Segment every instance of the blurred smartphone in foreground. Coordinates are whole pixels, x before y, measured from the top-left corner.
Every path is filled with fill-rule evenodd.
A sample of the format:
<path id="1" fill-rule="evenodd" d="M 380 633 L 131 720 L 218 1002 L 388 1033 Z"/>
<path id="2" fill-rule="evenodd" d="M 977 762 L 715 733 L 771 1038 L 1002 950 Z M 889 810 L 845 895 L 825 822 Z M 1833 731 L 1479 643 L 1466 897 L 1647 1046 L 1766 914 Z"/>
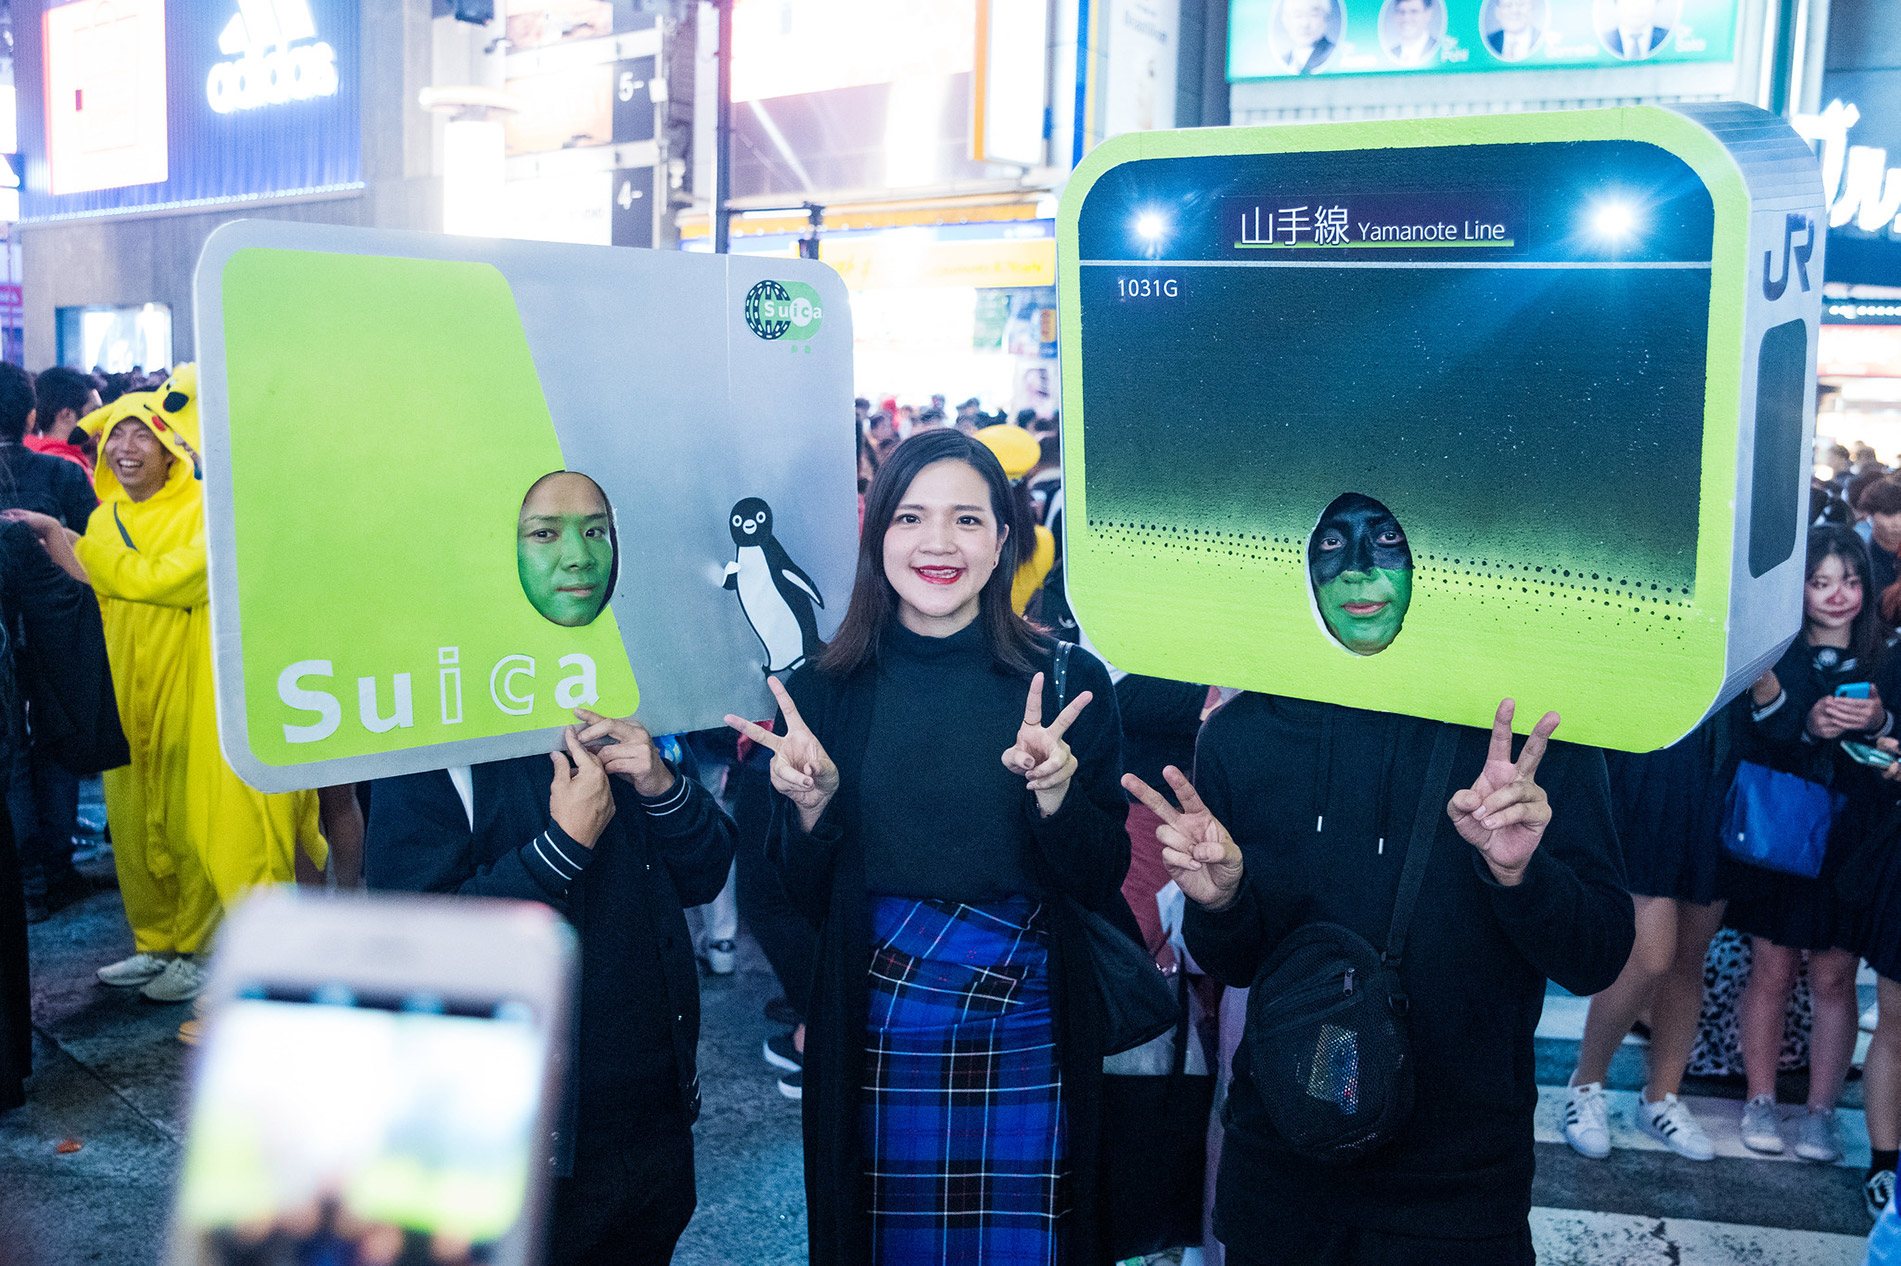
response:
<path id="1" fill-rule="evenodd" d="M 441 1262 L 528 1266 L 539 1260 L 551 1117 L 559 1108 L 574 958 L 571 930 L 549 908 L 533 904 L 423 896 L 313 895 L 284 888 L 259 891 L 229 915 L 213 958 L 168 1266 L 407 1266 Z"/>

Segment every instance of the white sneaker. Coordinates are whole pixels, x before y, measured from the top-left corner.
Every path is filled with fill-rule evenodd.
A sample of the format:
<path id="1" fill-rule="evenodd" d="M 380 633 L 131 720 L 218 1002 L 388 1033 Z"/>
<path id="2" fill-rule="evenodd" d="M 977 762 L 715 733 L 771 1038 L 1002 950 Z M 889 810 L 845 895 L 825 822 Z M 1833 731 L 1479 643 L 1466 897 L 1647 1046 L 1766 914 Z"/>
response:
<path id="1" fill-rule="evenodd" d="M 710 941 L 706 948 L 706 957 L 710 973 L 719 976 L 728 976 L 734 973 L 736 965 L 736 946 L 734 941 L 730 939 Z"/>
<path id="2" fill-rule="evenodd" d="M 141 952 L 96 970 L 96 976 L 100 982 L 109 986 L 125 988 L 142 986 L 155 979 L 165 971 L 169 960 L 162 956 Z"/>
<path id="3" fill-rule="evenodd" d="M 1568 1087 L 1564 1119 L 1564 1133 L 1567 1143 L 1580 1155 L 1589 1159 L 1605 1159 L 1611 1151 L 1608 1129 L 1608 1112 L 1602 1085 L 1595 1082 Z"/>
<path id="4" fill-rule="evenodd" d="M 1673 1092 L 1654 1104 L 1640 1098 L 1635 1115 L 1637 1125 L 1642 1132 L 1656 1139 L 1678 1155 L 1692 1161 L 1708 1161 L 1714 1157 L 1713 1146 L 1687 1106 Z"/>
<path id="5" fill-rule="evenodd" d="M 197 997 L 204 987 L 207 971 L 192 955 L 181 955 L 167 964 L 163 972 L 146 984 L 140 991 L 143 998 L 156 1003 L 177 1003 L 191 1000 Z"/>
<path id="6" fill-rule="evenodd" d="M 1805 1160 L 1820 1163 L 1831 1163 L 1839 1159 L 1841 1154 L 1835 1113 L 1832 1109 L 1820 1112 L 1810 1110 L 1800 1119 L 1798 1139 L 1794 1148 L 1796 1155 Z"/>
<path id="7" fill-rule="evenodd" d="M 1762 1095 L 1747 1101 L 1743 1110 L 1740 1132 L 1744 1145 L 1753 1151 L 1769 1154 L 1781 1154 L 1785 1147 L 1779 1132 L 1779 1121 L 1775 1102 L 1772 1095 Z"/>
<path id="8" fill-rule="evenodd" d="M 1877 1171 L 1865 1181 L 1863 1189 L 1865 1207 L 1871 1219 L 1879 1219 L 1894 1197 L 1896 1188 L 1896 1170 L 1885 1169 Z"/>

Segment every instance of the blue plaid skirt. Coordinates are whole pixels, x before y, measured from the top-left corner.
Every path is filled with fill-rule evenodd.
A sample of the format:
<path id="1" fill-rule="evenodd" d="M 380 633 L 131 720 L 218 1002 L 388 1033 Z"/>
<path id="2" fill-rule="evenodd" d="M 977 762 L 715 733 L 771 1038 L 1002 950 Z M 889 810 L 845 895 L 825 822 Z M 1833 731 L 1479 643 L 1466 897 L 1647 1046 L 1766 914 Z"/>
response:
<path id="1" fill-rule="evenodd" d="M 867 1057 L 861 1123 L 875 1263 L 982 1263 L 988 1266 L 1049 1266 L 1057 1260 L 1057 1233 L 1066 1210 L 1064 1112 L 1050 996 L 1047 941 L 1039 903 L 1022 897 L 979 907 L 946 901 L 874 897 Z"/>

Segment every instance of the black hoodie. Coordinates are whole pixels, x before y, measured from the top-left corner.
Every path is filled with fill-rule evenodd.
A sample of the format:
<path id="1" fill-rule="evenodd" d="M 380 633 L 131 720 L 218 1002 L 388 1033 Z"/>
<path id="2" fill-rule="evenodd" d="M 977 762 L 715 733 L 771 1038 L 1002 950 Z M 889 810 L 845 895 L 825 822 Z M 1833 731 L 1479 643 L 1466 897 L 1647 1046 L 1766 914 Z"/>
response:
<path id="1" fill-rule="evenodd" d="M 1554 809 L 1551 822 L 1519 885 L 1502 887 L 1441 810 L 1429 866 L 1411 925 L 1403 971 L 1416 1082 L 1415 1114 L 1392 1145 L 1349 1167 L 1327 1167 L 1288 1152 L 1266 1119 L 1242 1047 L 1234 1062 L 1216 1207 L 1216 1233 L 1242 1251 L 1271 1241 L 1277 1224 L 1296 1218 L 1404 1235 L 1462 1239 L 1512 1235 L 1527 1222 L 1533 1171 L 1534 1037 L 1548 977 L 1577 995 L 1598 992 L 1617 978 L 1633 946 L 1633 914 L 1612 823 L 1603 755 L 1596 749 L 1554 743 L 1535 775 Z M 1194 782 L 1208 808 L 1233 834 L 1246 860 L 1242 894 L 1218 914 L 1189 903 L 1185 942 L 1200 965 L 1226 985 L 1247 987 L 1282 937 L 1301 924 L 1339 923 L 1383 946 L 1437 722 L 1262 695 L 1240 695 L 1210 718 L 1198 744 Z M 1462 730 L 1449 788 L 1427 792 L 1441 801 L 1475 781 L 1487 754 L 1487 732 Z"/>

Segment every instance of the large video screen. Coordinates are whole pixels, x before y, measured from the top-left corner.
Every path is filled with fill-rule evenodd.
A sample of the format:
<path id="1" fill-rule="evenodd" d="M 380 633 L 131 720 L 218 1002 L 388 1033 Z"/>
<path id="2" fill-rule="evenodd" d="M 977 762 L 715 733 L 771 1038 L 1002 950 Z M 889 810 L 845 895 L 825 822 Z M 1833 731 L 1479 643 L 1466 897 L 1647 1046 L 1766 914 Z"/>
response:
<path id="1" fill-rule="evenodd" d="M 733 188 L 735 196 L 809 194 L 813 189 L 912 188 L 983 178 L 990 169 L 971 158 L 973 68 L 977 35 L 975 0 L 737 0 L 734 11 L 733 120 L 735 130 Z"/>
<path id="2" fill-rule="evenodd" d="M 1737 26 L 1737 0 L 1232 0 L 1228 76 L 1231 81 L 1290 76 L 1384 73 L 1466 72 L 1693 62 L 1729 62 Z"/>
<path id="3" fill-rule="evenodd" d="M 165 181 L 168 174 L 164 0 L 78 0 L 47 10 L 43 16 L 46 77 L 46 148 L 51 192 L 65 194 Z"/>
<path id="4" fill-rule="evenodd" d="M 733 101 L 743 102 L 971 71 L 976 37 L 976 0 L 737 0 L 734 11 Z"/>

